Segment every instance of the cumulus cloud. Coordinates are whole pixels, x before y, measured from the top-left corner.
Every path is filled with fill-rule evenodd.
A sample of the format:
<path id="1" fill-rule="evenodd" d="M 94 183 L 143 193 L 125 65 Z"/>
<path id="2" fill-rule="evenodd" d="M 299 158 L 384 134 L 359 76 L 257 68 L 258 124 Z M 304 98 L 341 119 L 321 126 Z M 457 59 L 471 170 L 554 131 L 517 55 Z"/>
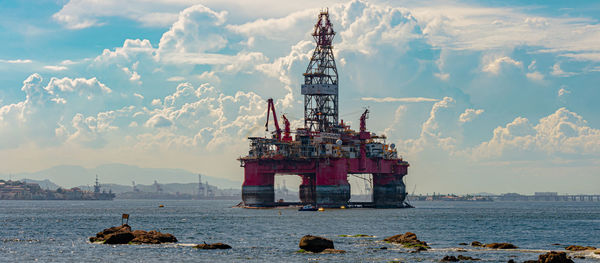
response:
<path id="1" fill-rule="evenodd" d="M 475 118 L 483 113 L 485 111 L 482 109 L 477 109 L 477 110 L 469 108 L 470 109 L 466 109 L 459 117 L 459 121 L 463 123 L 469 122 L 473 120 Z"/>
<path id="2" fill-rule="evenodd" d="M 103 135 L 106 132 L 117 130 L 117 126 L 112 126 L 111 124 L 116 118 L 114 111 L 108 111 L 106 112 L 101 112 L 94 116 L 85 117 L 79 113 L 75 114 L 71 122 L 74 132 L 68 137 L 67 142 L 75 143 L 94 148 L 98 148 L 103 146 L 107 143 Z"/>
<path id="3" fill-rule="evenodd" d="M 170 127 L 173 123 L 172 121 L 168 119 L 164 116 L 160 115 L 153 115 L 145 124 L 145 126 L 155 128 Z"/>
<path id="4" fill-rule="evenodd" d="M 62 121 L 71 114 L 76 115 L 72 111 L 87 105 L 87 110 L 94 110 L 105 106 L 99 107 L 96 101 L 97 97 L 111 93 L 111 89 L 94 78 L 89 79 L 79 78 L 74 79 L 66 78 L 51 78 L 48 83 L 44 86 L 42 77 L 38 74 L 32 74 L 24 81 L 21 89 L 25 94 L 25 100 L 13 104 L 5 105 L 0 108 L 0 137 L 8 139 L 0 142 L 0 148 L 9 148 L 19 146 L 20 144 L 33 141 L 42 144 L 61 144 L 61 139 L 69 135 L 69 131 Z M 81 121 L 75 120 L 76 128 L 81 128 Z M 104 114 L 99 114 L 97 119 L 105 120 Z M 88 102 L 83 102 L 79 97 L 85 98 Z M 107 130 L 102 126 L 102 131 Z M 93 120 L 89 119 L 88 124 Z M 60 137 L 55 139 L 55 135 Z"/>
<path id="5" fill-rule="evenodd" d="M 495 158 L 504 158 L 512 160 L 522 158 L 528 159 L 535 158 L 539 158 L 541 154 L 548 156 L 564 156 L 565 154 L 590 155 L 597 156 L 600 152 L 600 130 L 591 128 L 581 116 L 564 108 L 560 108 L 555 112 L 545 117 L 541 118 L 537 124 L 531 124 L 527 118 L 519 117 L 510 123 L 503 127 L 498 127 L 494 130 L 492 139 L 479 145 L 473 149 L 473 157 L 478 159 Z"/>
<path id="6" fill-rule="evenodd" d="M 45 89 L 51 94 L 53 94 L 59 91 L 64 93 L 69 92 L 74 92 L 81 96 L 85 96 L 89 101 L 95 96 L 103 94 L 111 93 L 113 91 L 95 78 L 87 79 L 81 78 L 71 79 L 66 77 L 61 79 L 56 78 L 52 78 L 48 85 Z"/>
<path id="7" fill-rule="evenodd" d="M 522 67 L 522 62 L 518 61 L 515 60 L 507 56 L 485 56 L 483 60 L 483 62 L 482 71 L 494 74 L 498 74 L 503 64 L 510 65 L 514 66 L 519 68 Z"/>
<path id="8" fill-rule="evenodd" d="M 458 121 L 455 119 L 458 114 L 456 106 L 456 100 L 451 97 L 444 97 L 443 99 L 434 103 L 430 111 L 428 119 L 422 123 L 419 137 L 415 139 L 410 139 L 403 141 L 404 147 L 408 152 L 415 154 L 437 148 L 449 152 L 453 151 L 461 137 L 461 131 Z"/>
<path id="9" fill-rule="evenodd" d="M 171 27 L 169 31 L 165 32 L 161 38 L 157 54 L 163 59 L 169 59 L 174 54 L 179 54 L 179 58 L 186 56 L 193 57 L 197 54 L 202 54 L 212 51 L 217 51 L 224 47 L 228 43 L 227 39 L 223 36 L 223 28 L 220 26 L 225 22 L 227 11 L 216 12 L 202 5 L 196 5 L 185 9 L 179 14 L 179 18 Z"/>

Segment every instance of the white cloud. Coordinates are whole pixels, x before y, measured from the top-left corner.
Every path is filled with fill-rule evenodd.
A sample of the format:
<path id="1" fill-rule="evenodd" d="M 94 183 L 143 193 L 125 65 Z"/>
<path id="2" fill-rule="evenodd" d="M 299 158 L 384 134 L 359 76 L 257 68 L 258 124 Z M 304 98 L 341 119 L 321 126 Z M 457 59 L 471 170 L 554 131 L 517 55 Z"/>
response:
<path id="1" fill-rule="evenodd" d="M 124 2 L 115 0 L 94 1 L 80 0 L 72 0 L 63 6 L 61 10 L 54 14 L 53 18 L 70 29 L 81 29 L 93 26 L 102 26 L 105 22 L 102 18 L 113 16 L 120 16 L 137 21 L 147 26 L 166 26 L 172 23 L 176 19 L 178 11 L 192 4 L 194 1 L 178 0 L 174 1 L 162 0 L 146 1 L 140 0 L 136 0 Z"/>
<path id="2" fill-rule="evenodd" d="M 216 73 L 215 71 L 206 71 L 201 74 L 196 76 L 198 80 L 217 84 L 218 83 L 221 81 L 219 77 Z"/>
<path id="3" fill-rule="evenodd" d="M 501 68 L 502 64 L 511 65 L 519 68 L 522 67 L 522 62 L 518 61 L 515 60 L 507 56 L 488 56 L 490 55 L 483 57 L 483 62 L 482 71 L 494 74 L 498 74 Z"/>
<path id="4" fill-rule="evenodd" d="M 95 116 L 84 117 L 81 113 L 76 113 L 71 122 L 72 126 L 75 130 L 68 138 L 66 142 L 81 144 L 88 147 L 97 148 L 104 146 L 106 144 L 105 133 L 116 130 L 119 128 L 111 125 L 116 117 L 116 113 L 113 111 L 108 111 L 106 112 L 100 112 Z"/>
<path id="5" fill-rule="evenodd" d="M 138 93 L 133 93 L 134 96 L 140 99 L 144 99 L 144 96 Z"/>
<path id="6" fill-rule="evenodd" d="M 542 81 L 544 79 L 544 75 L 537 71 L 533 71 L 535 72 L 526 73 L 526 77 L 532 80 L 537 81 Z"/>
<path id="7" fill-rule="evenodd" d="M 179 18 L 161 38 L 157 54 L 162 59 L 167 59 L 171 53 L 188 55 L 201 54 L 209 51 L 217 51 L 223 48 L 229 42 L 224 37 L 222 33 L 223 31 L 221 27 L 225 21 L 227 12 L 216 12 L 202 5 L 196 5 L 185 9 L 179 14 Z"/>
<path id="8" fill-rule="evenodd" d="M 65 66 L 60 66 L 46 65 L 48 66 L 44 66 L 44 68 L 52 71 L 61 71 L 69 69 Z"/>
<path id="9" fill-rule="evenodd" d="M 505 50 L 525 45 L 537 47 L 541 47 L 549 52 L 566 53 L 571 53 L 575 52 L 582 53 L 598 52 L 600 39 L 600 26 L 588 18 L 554 17 L 533 17 L 514 8 L 502 7 L 486 7 L 469 5 L 457 3 L 449 4 L 442 2 L 440 4 L 419 6 L 411 8 L 411 12 L 423 26 L 423 31 L 429 38 L 433 45 L 448 48 L 462 50 L 468 49 L 475 50 Z"/>
<path id="10" fill-rule="evenodd" d="M 528 66 L 528 68 L 527 66 L 528 70 L 532 71 L 536 70 L 536 62 L 537 64 L 536 60 L 532 60 L 532 61 Z"/>
<path id="11" fill-rule="evenodd" d="M 364 97 L 360 99 L 364 101 L 383 102 L 435 102 L 439 101 L 438 99 L 419 97 L 410 97 L 402 98 L 388 97 L 380 98 L 368 97 Z"/>
<path id="12" fill-rule="evenodd" d="M 409 139 L 402 142 L 404 144 L 403 148 L 410 154 L 418 155 L 424 151 L 429 151 L 433 150 L 438 153 L 447 152 L 452 152 L 459 142 L 462 131 L 457 120 L 456 116 L 458 116 L 456 105 L 456 101 L 450 97 L 444 97 L 443 99 L 434 103 L 429 114 L 428 118 L 421 126 L 421 131 L 418 138 L 414 139 Z"/>
<path id="13" fill-rule="evenodd" d="M 445 73 L 434 73 L 434 76 L 440 79 L 440 80 L 447 81 L 449 79 L 450 75 L 451 74 Z"/>
<path id="14" fill-rule="evenodd" d="M 168 81 L 173 82 L 179 82 L 185 80 L 185 78 L 181 76 L 172 76 L 174 77 L 170 77 L 166 80 Z"/>
<path id="15" fill-rule="evenodd" d="M 137 72 L 129 69 L 130 68 L 124 67 L 122 69 L 129 77 L 129 79 L 130 81 L 138 84 L 142 84 L 141 80 L 140 82 L 141 77 Z"/>
<path id="16" fill-rule="evenodd" d="M 146 127 L 158 128 L 169 127 L 173 125 L 173 122 L 164 116 L 160 115 L 155 115 L 148 119 L 148 120 L 145 124 Z"/>
<path id="17" fill-rule="evenodd" d="M 247 18 L 245 17 L 284 16 L 291 12 L 304 9 L 308 6 L 315 6 L 315 8 L 326 6 L 331 6 L 339 0 L 314 0 L 299 2 L 292 2 L 281 4 L 281 2 L 272 0 L 258 0 L 250 2 L 245 1 L 225 0 L 132 0 L 128 1 L 106 0 L 102 1 L 88 0 L 71 0 L 61 8 L 62 9 L 53 15 L 53 18 L 71 29 L 80 29 L 93 26 L 102 26 L 109 17 L 121 17 L 135 21 L 140 23 L 144 26 L 153 27 L 167 27 L 177 20 L 178 13 L 188 7 L 198 4 L 203 4 L 209 6 L 218 10 L 223 9 L 229 9 L 234 10 L 239 17 Z"/>
<path id="18" fill-rule="evenodd" d="M 459 117 L 459 121 L 463 123 L 469 122 L 473 120 L 475 118 L 483 113 L 485 111 L 482 109 L 477 109 L 477 110 L 469 108 L 470 109 L 466 109 Z"/>
<path id="19" fill-rule="evenodd" d="M 600 25 L 595 24 L 593 20 L 583 17 L 569 17 L 533 16 L 518 9 L 503 7 L 488 7 L 458 3 L 437 2 L 433 3 L 408 2 L 401 5 L 407 9 L 396 9 L 400 11 L 410 9 L 411 16 L 419 23 L 423 33 L 434 46 L 462 50 L 466 49 L 483 50 L 500 50 L 524 45 L 542 47 L 550 52 L 555 52 L 585 60 L 600 60 Z M 231 25 L 230 29 L 236 32 L 249 35 L 259 34 L 283 36 L 292 30 L 291 26 L 307 17 L 313 18 L 316 10 L 323 7 L 322 1 L 304 1 L 300 3 L 282 3 L 275 1 L 255 1 L 251 2 L 200 0 L 160 0 L 146 1 L 136 0 L 124 2 L 113 0 L 99 1 L 87 0 L 71 0 L 58 12 L 53 15 L 54 19 L 64 24 L 67 28 L 78 29 L 104 24 L 107 17 L 118 16 L 136 21 L 146 26 L 156 26 L 167 27 L 178 19 L 179 12 L 195 4 L 202 4 L 217 10 L 228 9 L 243 20 L 252 17 L 268 17 L 254 21 L 241 26 Z M 365 21 L 368 13 L 376 13 L 384 10 L 393 11 L 394 7 L 357 1 L 341 4 L 337 1 L 329 1 L 330 10 L 335 14 L 340 12 L 340 26 L 345 27 L 361 19 Z M 361 45 L 371 38 L 370 34 L 363 34 L 356 48 L 369 52 Z M 385 34 L 395 39 L 399 28 L 388 28 Z M 378 24 L 374 24 L 369 27 L 375 30 L 385 29 Z M 366 12 L 363 7 L 368 5 Z M 279 31 L 268 31 L 274 29 Z"/>
<path id="20" fill-rule="evenodd" d="M 402 119 L 402 118 L 406 113 L 407 109 L 407 105 L 399 105 L 394 112 L 394 119 L 386 129 L 384 129 L 383 133 L 387 135 L 392 134 L 397 132 L 397 128 L 398 126 L 402 127 L 401 123 Z"/>
<path id="21" fill-rule="evenodd" d="M 81 78 L 71 79 L 66 77 L 61 79 L 56 78 L 52 78 L 45 89 L 51 94 L 53 94 L 58 91 L 63 92 L 75 92 L 82 96 L 86 96 L 89 101 L 95 96 L 103 94 L 111 93 L 113 91 L 95 78 L 87 79 Z"/>
<path id="22" fill-rule="evenodd" d="M 43 145 L 59 145 L 69 137 L 71 127 L 78 129 L 82 128 L 83 123 L 87 120 L 87 124 L 91 124 L 91 122 L 100 123 L 100 131 L 110 130 L 104 125 L 106 118 L 106 113 L 93 113 L 97 116 L 92 119 L 75 118 L 72 126 L 65 126 L 62 120 L 77 115 L 73 111 L 78 110 L 95 111 L 105 107 L 105 105 L 99 105 L 98 97 L 111 93 L 111 89 L 94 78 L 89 79 L 79 78 L 74 79 L 66 78 L 51 78 L 44 87 L 42 77 L 38 74 L 32 74 L 24 81 L 21 89 L 25 94 L 25 100 L 0 107 L 0 137 L 12 139 L 8 140 L 0 140 L 0 148 L 7 148 L 16 147 L 22 144 L 34 142 Z M 88 99 L 81 101 L 80 96 Z M 82 130 L 77 134 L 82 134 L 86 131 Z"/>
<path id="23" fill-rule="evenodd" d="M 17 64 L 25 64 L 32 63 L 32 60 L 28 59 L 24 59 L 8 60 L 0 59 L 0 63 Z"/>
<path id="24" fill-rule="evenodd" d="M 568 90 L 563 87 L 561 87 L 558 92 L 558 96 L 561 97 L 565 96 L 566 95 L 571 93 L 572 92 Z"/>
<path id="25" fill-rule="evenodd" d="M 573 53 L 569 53 L 561 54 L 561 56 L 572 58 L 576 60 L 583 61 L 590 61 L 599 62 L 600 60 L 600 52 L 597 51 L 599 50 L 595 50 L 595 52 L 587 52 Z"/>
<path id="26" fill-rule="evenodd" d="M 552 156 L 556 155 L 561 156 L 567 154 L 574 154 L 578 156 L 584 155 L 591 155 L 596 156 L 600 155 L 600 130 L 589 127 L 586 121 L 579 115 L 564 108 L 561 108 L 552 114 L 540 119 L 537 125 L 531 124 L 528 119 L 519 117 L 504 127 L 499 127 L 494 130 L 493 138 L 489 142 L 484 142 L 473 149 L 473 157 L 477 159 L 502 158 L 513 160 L 523 158 L 526 160 L 543 156 Z"/>
<path id="27" fill-rule="evenodd" d="M 575 73 L 570 72 L 566 72 L 561 69 L 560 64 L 561 63 L 555 63 L 552 68 L 551 75 L 561 77 L 567 77 L 575 75 Z"/>
<path id="28" fill-rule="evenodd" d="M 60 62 L 62 63 L 59 64 L 64 65 L 74 65 L 79 63 L 71 60 L 66 59 L 68 60 L 64 60 Z"/>

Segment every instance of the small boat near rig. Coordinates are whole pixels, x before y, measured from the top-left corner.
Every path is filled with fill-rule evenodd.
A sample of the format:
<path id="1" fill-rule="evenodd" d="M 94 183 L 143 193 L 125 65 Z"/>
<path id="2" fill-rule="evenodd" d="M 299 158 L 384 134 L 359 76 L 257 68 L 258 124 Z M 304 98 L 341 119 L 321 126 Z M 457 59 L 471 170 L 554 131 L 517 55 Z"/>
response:
<path id="1" fill-rule="evenodd" d="M 275 202 L 274 188 L 275 174 L 297 175 L 303 178 L 299 190 L 300 205 L 309 205 L 321 208 L 359 207 L 396 208 L 405 207 L 406 188 L 402 178 L 407 174 L 408 163 L 398 156 L 395 144 L 385 144 L 386 137 L 369 132 L 366 127 L 369 111 L 365 110 L 360 119 L 360 130 L 356 131 L 339 119 L 338 102 L 338 73 L 334 57 L 332 42 L 335 34 L 327 11 L 321 11 L 312 34 L 317 44 L 304 76 L 304 82 L 301 86 L 301 93 L 304 97 L 304 127 L 291 131 L 290 122 L 283 114 L 284 130 L 280 129 L 273 100 L 268 99 L 267 126 L 271 113 L 275 127 L 271 138 L 261 137 L 249 137 L 250 143 L 249 154 L 239 159 L 244 170 L 244 182 L 242 186 L 242 196 L 244 207 L 264 207 L 287 206 L 291 203 Z M 350 203 L 351 193 L 348 174 L 370 174 L 372 178 L 372 202 Z"/>

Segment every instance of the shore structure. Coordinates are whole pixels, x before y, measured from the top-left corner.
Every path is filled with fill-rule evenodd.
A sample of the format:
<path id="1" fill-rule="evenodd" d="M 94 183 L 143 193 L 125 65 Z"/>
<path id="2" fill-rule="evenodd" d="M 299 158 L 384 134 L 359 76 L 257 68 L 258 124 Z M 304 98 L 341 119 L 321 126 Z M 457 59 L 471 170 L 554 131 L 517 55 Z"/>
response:
<path id="1" fill-rule="evenodd" d="M 115 198 L 115 194 L 111 191 L 107 192 L 102 190 L 97 177 L 96 178 L 96 182 L 94 186 L 94 191 L 85 191 L 78 187 L 74 187 L 69 189 L 59 188 L 55 190 L 46 190 L 41 188 L 39 184 L 35 183 L 28 183 L 20 181 L 14 181 L 10 180 L 8 181 L 0 180 L 0 200 L 112 200 Z"/>
<path id="2" fill-rule="evenodd" d="M 272 113 L 275 128 L 271 138 L 261 137 L 249 137 L 250 147 L 248 155 L 239 159 L 244 170 L 244 181 L 242 187 L 242 197 L 244 205 L 250 207 L 270 207 L 290 204 L 282 202 L 275 202 L 274 193 L 274 178 L 276 174 L 285 175 L 298 175 L 303 179 L 299 189 L 300 204 L 309 204 L 320 207 L 352 207 L 350 201 L 351 192 L 348 180 L 348 174 L 367 174 L 371 176 L 372 186 L 372 202 L 361 202 L 360 207 L 394 208 L 405 207 L 406 188 L 402 178 L 407 174 L 408 163 L 398 156 L 394 144 L 386 144 L 386 135 L 377 135 L 367 130 L 368 109 L 360 116 L 360 131 L 354 131 L 339 118 L 338 87 L 338 73 L 335 62 L 332 43 L 335 33 L 329 18 L 329 14 L 326 10 L 320 12 L 312 34 L 317 45 L 304 75 L 304 82 L 301 86 L 301 93 L 304 97 L 304 127 L 291 131 L 288 119 L 283 115 L 284 130 L 280 129 L 273 100 L 268 99 L 267 121 L 266 128 Z"/>

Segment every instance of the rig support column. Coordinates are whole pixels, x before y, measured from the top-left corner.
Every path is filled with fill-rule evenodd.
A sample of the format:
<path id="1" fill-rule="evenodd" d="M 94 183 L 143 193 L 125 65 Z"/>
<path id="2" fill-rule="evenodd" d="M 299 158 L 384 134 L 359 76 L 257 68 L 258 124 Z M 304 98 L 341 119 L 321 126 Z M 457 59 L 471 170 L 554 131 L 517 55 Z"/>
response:
<path id="1" fill-rule="evenodd" d="M 316 175 L 316 202 L 318 206 L 327 207 L 334 207 L 347 206 L 351 196 L 350 185 L 348 182 L 346 166 L 346 160 L 342 159 L 329 159 L 329 162 L 319 162 L 318 165 Z"/>
<path id="2" fill-rule="evenodd" d="M 386 174 L 375 173 L 373 176 L 373 191 L 372 200 L 376 208 L 395 208 L 402 207 L 405 205 L 403 203 L 406 197 L 406 188 L 403 179 L 404 174 Z"/>
<path id="3" fill-rule="evenodd" d="M 306 175 L 302 175 L 302 182 L 300 186 L 299 187 L 299 195 L 300 201 L 304 204 L 309 204 L 316 205 L 316 187 L 315 174 L 304 174 Z"/>
<path id="4" fill-rule="evenodd" d="M 245 174 L 245 178 L 242 187 L 242 200 L 246 206 L 266 207 L 275 206 L 274 181 L 274 173 L 261 172 L 259 168 L 262 166 L 257 162 L 250 162 L 245 164 L 244 170 Z"/>

